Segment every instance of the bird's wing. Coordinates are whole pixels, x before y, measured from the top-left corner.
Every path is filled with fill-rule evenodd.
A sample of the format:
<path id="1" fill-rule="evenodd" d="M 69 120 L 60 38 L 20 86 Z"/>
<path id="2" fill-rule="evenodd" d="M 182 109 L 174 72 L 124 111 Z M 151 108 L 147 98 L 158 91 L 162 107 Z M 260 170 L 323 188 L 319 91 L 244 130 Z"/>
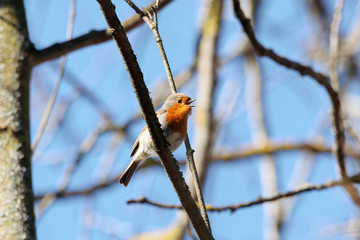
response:
<path id="1" fill-rule="evenodd" d="M 131 157 L 135 154 L 139 147 L 139 140 L 141 135 L 142 135 L 146 128 L 146 125 L 142 130 L 134 144 L 131 151 L 130 157 Z"/>
<path id="2" fill-rule="evenodd" d="M 142 130 L 134 144 L 131 151 L 130 157 L 131 157 L 135 154 L 139 147 L 139 141 L 140 137 L 143 133 L 147 127 L 146 124 L 145 126 Z M 156 112 L 158 119 L 160 115 L 166 112 L 166 110 L 160 109 Z"/>

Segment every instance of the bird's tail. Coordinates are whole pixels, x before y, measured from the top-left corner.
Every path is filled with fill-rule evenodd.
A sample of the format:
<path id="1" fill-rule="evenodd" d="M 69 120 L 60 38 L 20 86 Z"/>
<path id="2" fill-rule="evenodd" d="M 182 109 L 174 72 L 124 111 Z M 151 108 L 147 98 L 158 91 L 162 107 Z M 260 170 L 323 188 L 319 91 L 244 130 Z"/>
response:
<path id="1" fill-rule="evenodd" d="M 133 159 L 127 168 L 124 172 L 120 177 L 119 179 L 119 183 L 122 184 L 126 187 L 131 179 L 135 171 L 141 162 L 141 161 Z"/>

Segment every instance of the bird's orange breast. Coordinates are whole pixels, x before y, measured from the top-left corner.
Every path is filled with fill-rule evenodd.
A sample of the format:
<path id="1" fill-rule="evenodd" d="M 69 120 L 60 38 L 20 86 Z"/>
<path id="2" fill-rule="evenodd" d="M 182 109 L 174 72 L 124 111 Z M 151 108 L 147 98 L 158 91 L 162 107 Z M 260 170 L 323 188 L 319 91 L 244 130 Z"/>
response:
<path id="1" fill-rule="evenodd" d="M 184 137 L 186 136 L 187 128 L 187 121 L 188 117 L 191 113 L 191 107 L 187 105 L 181 104 L 174 104 L 174 105 L 170 107 L 167 111 L 166 116 L 166 121 L 168 126 L 174 131 L 179 133 Z"/>

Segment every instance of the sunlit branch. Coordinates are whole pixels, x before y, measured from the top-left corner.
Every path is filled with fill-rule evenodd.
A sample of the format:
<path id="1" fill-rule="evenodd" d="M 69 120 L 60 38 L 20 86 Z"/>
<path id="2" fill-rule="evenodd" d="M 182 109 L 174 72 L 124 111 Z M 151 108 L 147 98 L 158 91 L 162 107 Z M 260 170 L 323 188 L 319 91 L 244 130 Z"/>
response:
<path id="1" fill-rule="evenodd" d="M 47 61 L 52 60 L 85 47 L 93 45 L 102 43 L 112 39 L 111 35 L 108 29 L 102 30 L 93 30 L 88 33 L 65 42 L 59 43 L 54 44 L 46 48 L 38 50 L 34 50 L 33 55 L 33 64 L 36 65 Z M 123 22 L 123 27 L 127 33 L 143 23 L 142 19 L 136 14 L 127 20 Z M 159 5 L 158 9 L 162 9 L 174 0 L 162 0 Z M 150 10 L 156 1 L 148 5 L 146 9 Z"/>
<path id="2" fill-rule="evenodd" d="M 206 206 L 207 210 L 215 212 L 228 211 L 233 212 L 240 209 L 261 204 L 268 202 L 271 202 L 286 198 L 293 197 L 303 193 L 323 190 L 342 185 L 347 184 L 344 180 L 338 180 L 336 181 L 330 181 L 326 183 L 316 185 L 304 184 L 300 187 L 292 191 L 287 192 L 278 194 L 270 197 L 264 198 L 266 197 L 260 197 L 253 201 L 246 202 L 238 204 L 221 207 L 216 207 L 209 205 Z M 138 199 L 130 200 L 126 203 L 131 204 L 147 204 L 161 208 L 168 209 L 175 209 L 182 210 L 182 206 L 178 205 L 174 205 L 164 204 L 152 201 L 144 197 Z M 360 175 L 356 175 L 349 178 L 355 183 L 360 183 Z"/>
<path id="3" fill-rule="evenodd" d="M 239 160 L 243 161 L 247 160 L 251 160 L 251 156 L 252 157 L 265 154 L 275 154 L 286 151 L 308 151 L 314 153 L 318 153 L 331 154 L 332 152 L 331 147 L 315 142 L 310 142 L 306 143 L 273 143 L 266 146 L 250 146 L 252 145 L 244 146 L 238 150 L 234 150 L 216 149 L 213 158 L 212 162 L 225 162 L 230 163 L 233 161 Z M 118 182 L 118 179 L 121 174 L 120 172 L 113 177 L 105 182 L 99 184 L 88 188 L 70 192 L 57 192 L 52 194 L 59 198 L 78 196 L 92 194 L 97 191 L 110 186 L 113 184 Z M 144 164 L 139 167 L 141 169 L 147 168 L 155 166 L 161 166 L 159 162 L 152 159 L 148 159 Z M 346 151 L 347 156 L 356 158 L 360 158 L 360 153 L 356 152 Z M 47 194 L 42 194 L 35 197 L 35 200 L 38 200 L 44 197 Z M 178 165 L 185 165 L 185 161 L 181 161 Z"/>
<path id="4" fill-rule="evenodd" d="M 213 147 L 217 130 L 216 126 L 214 110 L 214 96 L 215 88 L 218 79 L 217 75 L 218 43 L 219 35 L 222 27 L 221 22 L 223 10 L 223 0 L 212 0 L 204 2 L 206 10 L 201 25 L 201 36 L 198 43 L 198 64 L 197 93 L 197 102 L 195 112 L 196 127 L 194 137 L 195 147 L 196 151 L 195 154 L 198 171 L 196 171 L 194 162 L 192 158 L 189 158 L 189 168 L 192 175 L 193 182 L 190 186 L 190 189 L 195 190 L 199 204 L 203 217 L 207 222 L 210 229 L 210 226 L 200 186 L 204 184 L 207 170 L 211 160 Z"/>
<path id="5" fill-rule="evenodd" d="M 161 37 L 158 29 L 157 8 L 158 8 L 157 4 L 153 7 L 152 11 L 144 10 L 147 12 L 145 13 L 142 11 L 130 0 L 125 0 L 129 5 L 129 6 L 133 8 L 136 13 L 139 14 L 149 27 L 151 30 L 155 38 L 156 44 L 160 53 L 166 73 L 172 94 L 177 92 L 175 82 L 173 76 L 167 56 L 163 46 Z M 191 147 L 188 135 L 186 135 L 185 144 L 187 156 L 189 163 L 189 167 L 192 173 L 195 190 L 200 206 L 201 213 L 204 220 L 210 232 L 211 232 L 211 229 L 207 214 L 206 212 L 205 205 L 201 189 L 198 174 L 197 172 L 193 155 L 194 151 Z"/>
<path id="6" fill-rule="evenodd" d="M 200 239 L 213 239 L 213 238 L 201 216 L 192 198 L 189 190 L 178 167 L 174 158 L 171 153 L 168 145 L 161 129 L 152 104 L 149 93 L 144 81 L 143 75 L 129 41 L 123 28 L 114 10 L 114 6 L 110 0 L 97 0 L 100 6 L 110 30 L 112 36 L 115 41 L 124 60 L 129 76 L 137 97 L 153 142 L 153 147 L 157 153 L 164 168 L 171 181 L 180 201 L 188 215 L 190 221 L 197 234 Z"/>

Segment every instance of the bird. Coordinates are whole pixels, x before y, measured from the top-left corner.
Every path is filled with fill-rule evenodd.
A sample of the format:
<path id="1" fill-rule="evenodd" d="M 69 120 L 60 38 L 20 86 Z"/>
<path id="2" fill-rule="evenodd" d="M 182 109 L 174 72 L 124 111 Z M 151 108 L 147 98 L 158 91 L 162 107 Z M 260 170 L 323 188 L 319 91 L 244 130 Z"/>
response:
<path id="1" fill-rule="evenodd" d="M 173 152 L 179 148 L 186 136 L 187 132 L 187 122 L 188 118 L 191 114 L 193 105 L 190 104 L 196 100 L 193 100 L 187 95 L 183 93 L 172 93 L 166 100 L 161 108 L 156 113 L 162 130 L 167 141 L 168 141 L 171 152 Z M 131 150 L 130 157 L 133 157 L 129 165 L 119 179 L 119 183 L 124 185 L 126 187 L 129 183 L 135 171 L 140 164 L 150 156 L 158 156 L 152 146 L 152 141 L 147 126 L 145 126 L 140 133 Z"/>

